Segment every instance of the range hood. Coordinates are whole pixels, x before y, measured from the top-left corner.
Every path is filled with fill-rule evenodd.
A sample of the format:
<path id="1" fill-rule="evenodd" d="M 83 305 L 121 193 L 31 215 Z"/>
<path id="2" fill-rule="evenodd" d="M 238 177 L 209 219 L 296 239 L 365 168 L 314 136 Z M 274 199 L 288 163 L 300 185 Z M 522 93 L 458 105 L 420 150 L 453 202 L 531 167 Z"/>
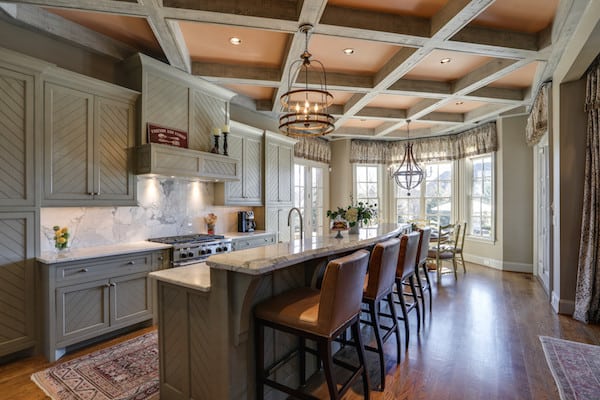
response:
<path id="1" fill-rule="evenodd" d="M 241 176 L 240 161 L 227 156 L 211 153 L 187 149 L 162 144 L 150 143 L 136 148 L 136 173 L 139 175 L 146 175 L 150 174 L 155 175 L 187 178 L 191 178 L 203 181 L 239 181 Z"/>

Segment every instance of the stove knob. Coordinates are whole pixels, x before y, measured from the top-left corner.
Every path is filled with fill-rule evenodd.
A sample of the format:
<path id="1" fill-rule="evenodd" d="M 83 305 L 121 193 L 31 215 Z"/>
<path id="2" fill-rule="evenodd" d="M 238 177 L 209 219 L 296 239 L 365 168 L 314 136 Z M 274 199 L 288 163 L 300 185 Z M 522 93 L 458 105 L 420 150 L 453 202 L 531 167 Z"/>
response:
<path id="1" fill-rule="evenodd" d="M 221 252 L 222 251 L 221 247 L 217 247 L 215 250 L 217 251 L 215 252 Z"/>
<path id="2" fill-rule="evenodd" d="M 206 252 L 207 254 L 211 254 L 212 252 L 212 248 L 211 250 L 210 248 L 206 250 Z"/>
<path id="3" fill-rule="evenodd" d="M 193 252 L 189 252 L 187 253 L 188 257 L 193 258 L 194 257 L 194 253 Z"/>
<path id="4" fill-rule="evenodd" d="M 187 254 L 185 253 L 181 253 L 180 256 L 180 258 L 186 258 L 187 256 Z"/>
<path id="5" fill-rule="evenodd" d="M 203 248 L 200 252 L 200 255 L 205 255 L 206 253 L 206 252 Z"/>

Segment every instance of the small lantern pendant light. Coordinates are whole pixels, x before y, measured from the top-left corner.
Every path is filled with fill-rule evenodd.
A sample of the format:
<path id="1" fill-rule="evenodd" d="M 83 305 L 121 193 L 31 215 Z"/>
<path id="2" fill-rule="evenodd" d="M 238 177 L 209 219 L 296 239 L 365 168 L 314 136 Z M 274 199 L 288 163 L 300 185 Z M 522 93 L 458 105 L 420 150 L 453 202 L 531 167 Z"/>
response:
<path id="1" fill-rule="evenodd" d="M 410 143 L 410 120 L 407 120 L 407 133 L 408 141 L 405 147 L 405 153 L 401 164 L 397 170 L 392 175 L 397 185 L 408 191 L 406 195 L 410 196 L 410 190 L 411 190 L 419 186 L 424 177 L 424 172 L 421 167 L 419 167 L 414 157 L 412 149 L 412 143 Z"/>

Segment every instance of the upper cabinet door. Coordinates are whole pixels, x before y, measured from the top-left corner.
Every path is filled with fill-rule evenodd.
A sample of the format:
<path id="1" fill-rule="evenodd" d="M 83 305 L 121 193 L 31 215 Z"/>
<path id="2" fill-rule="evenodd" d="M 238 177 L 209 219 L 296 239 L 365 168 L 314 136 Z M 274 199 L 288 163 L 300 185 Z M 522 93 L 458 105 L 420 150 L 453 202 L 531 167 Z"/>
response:
<path id="1" fill-rule="evenodd" d="M 93 95 L 87 93 L 46 82 L 45 87 L 45 108 L 44 112 L 45 148 L 45 166 L 44 170 L 45 190 L 45 199 L 77 200 L 86 199 L 92 199 L 96 191 L 93 180 Z"/>
<path id="2" fill-rule="evenodd" d="M 134 105 L 99 97 L 97 97 L 95 103 L 94 156 L 95 164 L 94 174 L 95 198 L 121 200 L 134 199 L 134 178 L 130 164 L 129 154 L 134 145 L 134 139 L 132 134 L 134 127 Z"/>
<path id="3" fill-rule="evenodd" d="M 278 165 L 279 201 L 283 203 L 291 203 L 293 199 L 292 189 L 293 191 L 293 147 L 283 145 L 279 146 L 279 151 L 278 155 L 279 159 Z"/>
<path id="4" fill-rule="evenodd" d="M 0 206 L 34 206 L 33 135 L 33 92 L 34 82 L 33 77 L 0 67 L 0 188 Z"/>
<path id="5" fill-rule="evenodd" d="M 243 176 L 244 198 L 249 201 L 262 206 L 262 139 L 260 138 L 246 137 L 248 138 L 244 138 L 243 159 Z"/>

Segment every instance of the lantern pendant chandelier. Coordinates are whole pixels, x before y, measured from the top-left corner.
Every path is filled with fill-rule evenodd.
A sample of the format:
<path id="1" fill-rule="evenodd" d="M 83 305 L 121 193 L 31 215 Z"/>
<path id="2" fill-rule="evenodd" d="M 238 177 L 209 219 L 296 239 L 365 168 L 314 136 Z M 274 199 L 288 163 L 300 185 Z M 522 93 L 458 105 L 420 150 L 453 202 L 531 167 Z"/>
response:
<path id="1" fill-rule="evenodd" d="M 333 95 L 327 90 L 326 73 L 323 64 L 317 60 L 311 60 L 311 55 L 308 50 L 308 41 L 309 33 L 313 27 L 309 24 L 303 24 L 298 31 L 305 34 L 305 49 L 300 58 L 292 63 L 288 72 L 288 84 L 287 91 L 280 98 L 283 112 L 279 120 L 279 128 L 281 132 L 289 136 L 303 137 L 310 136 L 321 136 L 331 133 L 334 129 L 334 117 L 328 113 L 328 108 L 333 102 Z M 293 84 L 298 79 L 299 83 L 303 81 L 302 86 Z M 314 83 L 309 89 L 309 79 Z"/>
<path id="2" fill-rule="evenodd" d="M 397 185 L 401 187 L 402 189 L 407 190 L 407 195 L 410 196 L 410 190 L 411 190 L 419 186 L 424 177 L 424 172 L 422 168 L 418 166 L 418 165 L 413 154 L 412 145 L 410 142 L 410 120 L 407 120 L 407 132 L 408 141 L 405 147 L 405 153 L 401 164 L 397 170 L 392 175 Z"/>

